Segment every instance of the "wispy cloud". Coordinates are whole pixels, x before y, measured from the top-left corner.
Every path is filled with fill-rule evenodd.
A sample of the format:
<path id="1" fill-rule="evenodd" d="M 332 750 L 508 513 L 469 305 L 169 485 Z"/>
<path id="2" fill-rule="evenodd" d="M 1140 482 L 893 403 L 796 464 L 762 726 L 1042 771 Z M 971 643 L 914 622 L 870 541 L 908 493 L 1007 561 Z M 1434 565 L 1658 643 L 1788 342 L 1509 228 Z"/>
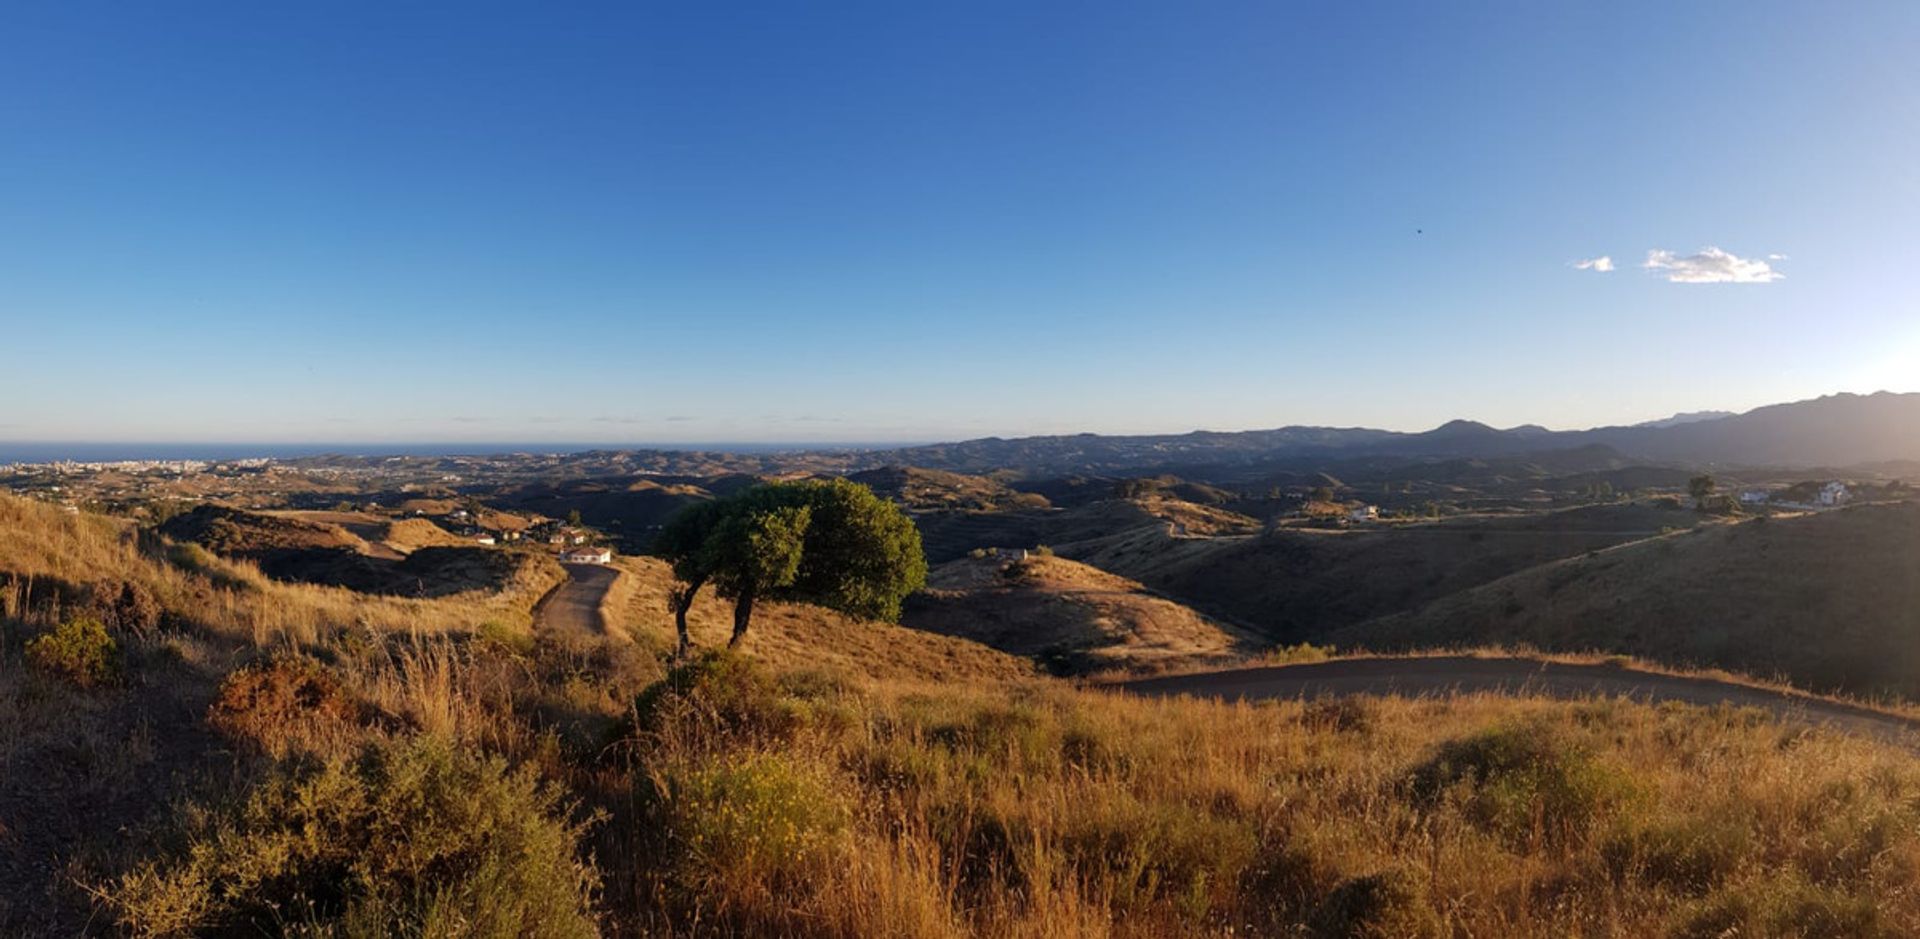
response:
<path id="1" fill-rule="evenodd" d="M 1610 256 L 1604 255 L 1597 257 L 1575 261 L 1572 265 L 1575 269 L 1592 271 L 1601 273 L 1612 272 L 1615 268 L 1613 260 Z"/>
<path id="2" fill-rule="evenodd" d="M 1742 258 L 1715 247 L 1707 247 L 1692 255 L 1678 255 L 1673 252 L 1659 249 L 1650 250 L 1643 268 L 1665 277 L 1669 282 L 1697 284 L 1716 283 L 1768 283 L 1782 279 L 1785 275 L 1771 268 L 1769 261 L 1785 259 L 1783 255 L 1769 255 L 1769 260 Z"/>

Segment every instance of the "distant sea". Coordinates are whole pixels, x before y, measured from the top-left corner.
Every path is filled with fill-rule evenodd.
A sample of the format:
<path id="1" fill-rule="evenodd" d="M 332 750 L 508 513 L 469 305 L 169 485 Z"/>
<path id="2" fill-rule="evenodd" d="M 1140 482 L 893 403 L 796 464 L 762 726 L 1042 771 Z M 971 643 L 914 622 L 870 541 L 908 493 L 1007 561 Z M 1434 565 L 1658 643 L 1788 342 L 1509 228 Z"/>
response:
<path id="1" fill-rule="evenodd" d="M 361 443 L 19 442 L 0 441 L 0 463 L 107 462 L 130 460 L 197 460 L 212 461 L 252 458 L 288 459 L 324 455 L 373 456 L 446 456 L 521 453 L 575 453 L 592 450 L 650 449 L 654 450 L 753 453 L 812 451 L 865 450 L 908 445 L 895 443 L 741 443 L 737 442 L 648 444 L 580 443 Z"/>

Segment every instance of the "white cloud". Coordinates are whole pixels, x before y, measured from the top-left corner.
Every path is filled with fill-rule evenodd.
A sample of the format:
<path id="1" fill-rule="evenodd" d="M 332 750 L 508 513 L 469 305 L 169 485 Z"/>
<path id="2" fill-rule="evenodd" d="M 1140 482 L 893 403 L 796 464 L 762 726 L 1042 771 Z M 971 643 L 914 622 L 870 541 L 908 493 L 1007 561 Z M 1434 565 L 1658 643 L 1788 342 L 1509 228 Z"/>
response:
<path id="1" fill-rule="evenodd" d="M 1772 269 L 1767 260 L 1742 258 L 1715 247 L 1706 247 L 1697 253 L 1684 256 L 1658 249 L 1650 250 L 1643 268 L 1660 274 L 1672 283 L 1766 283 L 1782 279 L 1785 275 Z"/>
<path id="2" fill-rule="evenodd" d="M 1573 263 L 1573 267 L 1580 270 L 1588 270 L 1603 273 L 1610 272 L 1615 269 L 1614 262 L 1610 256 L 1603 255 L 1593 258 L 1580 260 Z"/>

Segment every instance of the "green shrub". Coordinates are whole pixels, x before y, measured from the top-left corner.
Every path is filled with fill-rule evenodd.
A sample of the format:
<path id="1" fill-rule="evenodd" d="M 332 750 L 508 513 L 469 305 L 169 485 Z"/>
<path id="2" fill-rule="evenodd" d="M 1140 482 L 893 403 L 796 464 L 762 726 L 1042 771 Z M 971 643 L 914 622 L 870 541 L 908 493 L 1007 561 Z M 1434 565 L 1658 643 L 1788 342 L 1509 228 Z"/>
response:
<path id="1" fill-rule="evenodd" d="M 523 657 L 533 653 L 536 645 L 533 635 L 525 629 L 518 628 L 496 619 L 488 619 L 475 628 L 475 639 L 482 645 L 499 650 L 513 656 Z"/>
<path id="2" fill-rule="evenodd" d="M 806 872 L 830 857 L 851 817 L 845 802 L 821 772 L 799 761 L 772 754 L 736 753 L 691 760 L 655 774 L 640 794 L 654 856 L 662 858 L 668 876 L 685 898 L 696 899 L 712 885 L 726 884 L 736 888 L 722 893 L 739 896 L 743 884 L 767 888 L 799 882 Z"/>
<path id="3" fill-rule="evenodd" d="M 574 855 L 583 827 L 568 821 L 556 795 L 526 771 L 510 771 L 501 759 L 464 751 L 434 737 L 370 745 L 356 760 L 283 764 L 233 808 L 202 812 L 189 826 L 184 851 L 143 864 L 105 891 L 125 928 L 142 935 L 302 933 L 321 936 L 436 936 L 592 937 L 598 934 L 589 908 L 596 877 Z"/>
<path id="4" fill-rule="evenodd" d="M 1312 912 L 1309 923 L 1312 934 L 1323 939 L 1422 939 L 1444 935 L 1443 925 L 1429 900 L 1423 882 L 1414 875 L 1398 869 L 1390 869 L 1378 873 L 1347 879 L 1333 889 Z"/>
<path id="5" fill-rule="evenodd" d="M 800 722 L 797 710 L 785 704 L 775 677 L 753 660 L 729 651 L 713 649 L 675 668 L 636 697 L 628 732 L 649 747 L 676 746 L 694 750 L 712 749 L 740 742 L 781 740 L 790 736 Z"/>
<path id="6" fill-rule="evenodd" d="M 1729 878 L 1753 851 L 1751 831 L 1742 821 L 1728 818 L 1694 818 L 1677 822 L 1655 823 L 1641 822 L 1625 825 L 1610 835 L 1600 847 L 1601 857 L 1616 882 L 1639 881 L 1694 894 L 1704 893 Z"/>
<path id="7" fill-rule="evenodd" d="M 1704 899 L 1683 916 L 1673 934 L 1676 939 L 1716 939 L 1740 936 L 1764 936 L 1776 939 L 1874 939 L 1905 934 L 1884 922 L 1871 896 L 1854 896 L 1834 888 L 1818 886 L 1794 879 L 1760 881 Z"/>
<path id="8" fill-rule="evenodd" d="M 1194 807 L 1167 803 L 1143 803 L 1117 791 L 1105 795 L 1097 804 L 1083 805 L 1061 837 L 1065 855 L 1081 882 L 1096 885 L 1116 909 L 1142 911 L 1164 902 L 1195 922 L 1235 901 L 1242 878 L 1256 857 L 1257 834 L 1246 824 L 1217 817 Z"/>
<path id="9" fill-rule="evenodd" d="M 1493 729 L 1443 744 L 1435 754 L 1413 770 L 1410 789 L 1417 804 L 1429 809 L 1446 800 L 1456 800 L 1469 819 L 1520 844 L 1542 839 L 1562 846 L 1582 841 L 1594 823 L 1632 795 L 1632 784 L 1622 772 L 1597 762 L 1586 747 L 1547 724 L 1529 723 Z"/>
<path id="10" fill-rule="evenodd" d="M 81 687 L 90 687 L 111 682 L 119 677 L 121 669 L 121 656 L 118 644 L 99 620 L 84 616 L 66 621 L 53 630 L 30 641 L 25 648 L 26 657 L 34 666 L 58 675 Z"/>

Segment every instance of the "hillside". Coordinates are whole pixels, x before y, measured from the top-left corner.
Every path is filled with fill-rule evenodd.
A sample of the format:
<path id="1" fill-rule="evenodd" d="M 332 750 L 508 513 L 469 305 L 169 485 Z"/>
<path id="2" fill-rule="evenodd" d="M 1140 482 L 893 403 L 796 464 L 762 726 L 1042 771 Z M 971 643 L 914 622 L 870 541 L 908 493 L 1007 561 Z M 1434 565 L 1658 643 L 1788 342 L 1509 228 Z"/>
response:
<path id="1" fill-rule="evenodd" d="M 490 613 L 464 600 L 402 601 L 270 581 L 243 564 L 139 534 L 115 520 L 0 497 L 0 808 L 0 933 L 274 934 L 293 908 L 316 929 L 392 934 L 436 917 L 500 924 L 500 935 L 1084 936 L 1297 935 L 1830 935 L 1896 937 L 1920 927 L 1909 859 L 1920 855 L 1920 764 L 1906 748 L 1726 707 L 1485 694 L 1244 704 L 1133 698 L 1037 676 L 1027 662 L 969 641 L 777 604 L 764 608 L 741 656 L 704 657 L 668 672 L 667 568 L 651 558 L 623 559 L 616 600 L 632 638 L 529 636 L 509 622 L 434 635 L 396 609 L 474 625 Z M 22 650 L 73 608 L 47 606 L 50 593 L 99 581 L 152 589 L 171 618 L 150 629 L 110 625 L 119 652 L 111 680 L 78 686 Z M 723 641 L 727 604 L 703 596 L 693 620 L 703 646 Z M 1097 591 L 1115 581 L 1060 561 L 1048 589 Z M 973 575 L 954 567 L 941 580 L 965 590 Z M 433 844 L 431 866 L 403 848 Z"/>
<path id="2" fill-rule="evenodd" d="M 173 517 L 160 526 L 160 532 L 175 540 L 193 542 L 222 555 L 256 559 L 286 552 L 339 549 L 365 552 L 366 541 L 337 524 L 287 515 L 247 511 L 204 502 L 190 511 Z"/>
<path id="3" fill-rule="evenodd" d="M 868 486 L 877 494 L 913 512 L 940 511 L 970 511 L 981 512 L 1042 509 L 1050 508 L 1047 498 L 1034 493 L 1017 491 L 992 478 L 907 466 L 887 466 L 846 475 L 846 479 Z"/>
<path id="4" fill-rule="evenodd" d="M 1463 591 L 1422 608 L 1337 630 L 1331 638 L 1340 645 L 1387 649 L 1526 643 L 1543 649 L 1620 652 L 1677 664 L 1706 665 L 1789 679 L 1809 689 L 1920 697 L 1920 504 L 1865 505 L 1817 515 L 1757 520 L 1702 529 L 1567 558 Z"/>
<path id="5" fill-rule="evenodd" d="M 1013 563 L 992 558 L 956 560 L 933 570 L 926 591 L 914 597 L 902 622 L 913 629 L 965 638 L 1038 662 L 1054 673 L 1069 674 L 1109 671 L 1151 672 L 1230 663 L 1253 652 L 1255 638 L 1151 593 L 1136 582 L 1058 557 L 1033 557 Z"/>
<path id="6" fill-rule="evenodd" d="M 269 577 L 281 581 L 342 587 L 363 593 L 419 597 L 440 597 L 466 593 L 513 591 L 556 581 L 559 573 L 554 561 L 542 554 L 496 550 L 459 542 L 457 546 L 420 546 L 404 553 L 368 542 L 336 525 L 292 516 L 252 512 L 207 504 L 169 520 L 158 529 L 161 535 L 180 541 L 196 544 L 226 558 L 250 562 Z M 408 528 L 409 534 L 421 535 L 419 528 Z"/>
<path id="7" fill-rule="evenodd" d="M 943 636 L 891 624 L 871 622 L 806 605 L 766 602 L 757 606 L 752 627 L 742 649 L 759 659 L 782 667 L 818 669 L 875 680 L 955 680 L 996 682 L 1032 678 L 1036 673 L 1032 663 L 967 639 Z M 670 566 L 654 557 L 625 557 L 616 562 L 623 573 L 610 592 L 604 614 L 611 627 L 633 637 L 642 647 L 663 653 L 672 649 L 676 640 L 667 597 L 674 584 Z M 731 632 L 731 605 L 707 591 L 697 599 L 688 620 L 695 643 L 708 648 L 724 647 Z"/>
<path id="8" fill-rule="evenodd" d="M 934 512 L 915 516 L 929 561 L 936 564 L 956 559 L 977 548 L 1054 546 L 1140 530 L 1179 531 L 1192 536 L 1242 534 L 1259 529 L 1254 519 L 1225 509 L 1159 496 L 1147 496 L 1134 499 L 1105 499 L 1059 510 L 986 512 Z"/>
<path id="9" fill-rule="evenodd" d="M 1513 517 L 1465 518 L 1434 523 L 1388 525 L 1341 531 L 1283 529 L 1246 537 L 1180 538 L 1161 528 L 1141 527 L 1116 535 L 1054 545 L 1062 555 L 1129 578 L 1197 608 L 1259 629 L 1276 642 L 1321 641 L 1337 629 L 1395 612 L 1416 609 L 1437 599 L 1541 564 L 1654 535 L 1663 527 L 1692 524 L 1692 514 L 1636 505 L 1608 505 Z"/>

